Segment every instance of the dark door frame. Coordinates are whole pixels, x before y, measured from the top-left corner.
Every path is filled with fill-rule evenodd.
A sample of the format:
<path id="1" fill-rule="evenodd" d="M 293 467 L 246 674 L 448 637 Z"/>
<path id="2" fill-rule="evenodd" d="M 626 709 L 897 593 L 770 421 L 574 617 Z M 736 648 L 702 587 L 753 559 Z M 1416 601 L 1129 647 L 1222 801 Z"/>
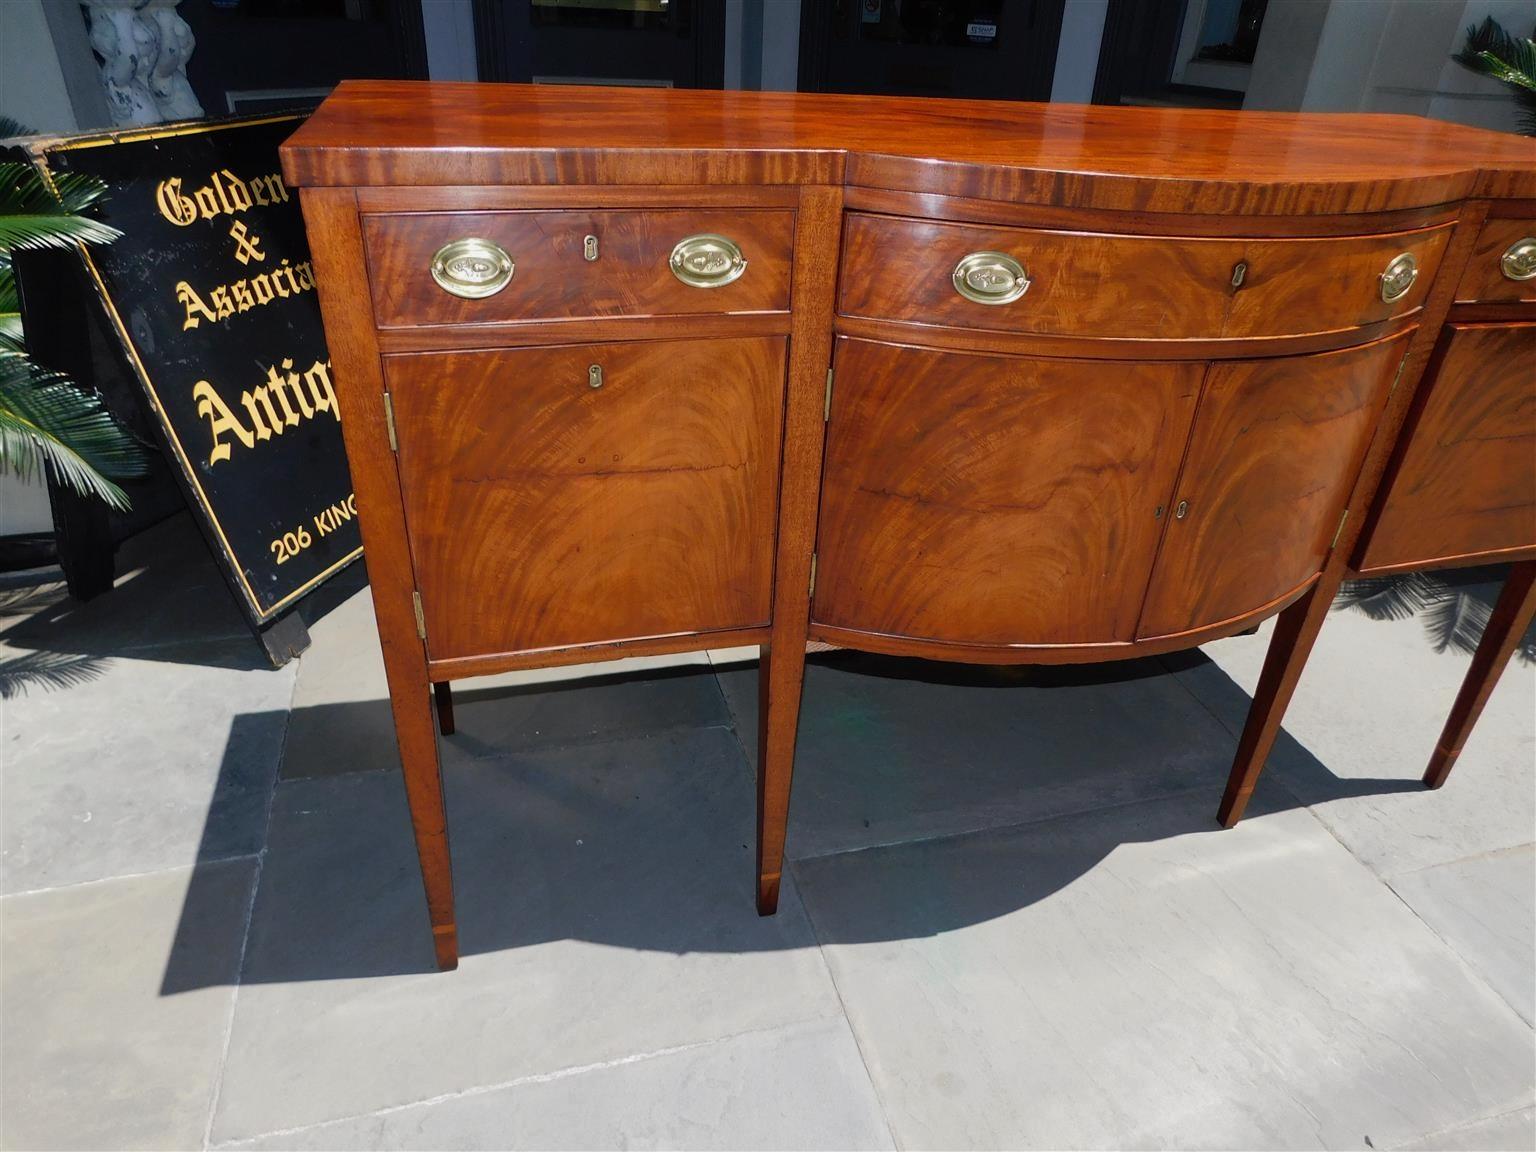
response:
<path id="1" fill-rule="evenodd" d="M 481 81 L 500 82 L 527 82 L 532 76 L 532 28 L 528 18 L 529 0 L 472 0 L 478 76 Z M 693 87 L 718 89 L 724 87 L 725 0 L 692 0 L 690 17 L 694 30 Z"/>
<path id="2" fill-rule="evenodd" d="M 1066 0 L 1004 0 L 1016 12 L 1022 12 L 1023 33 L 1034 43 L 1019 45 L 1006 65 L 1015 67 L 1029 63 L 1030 88 L 1010 99 L 1049 101 Z M 841 91 L 833 83 L 830 75 L 833 52 L 832 30 L 834 17 L 831 0 L 801 0 L 798 89 L 807 92 Z M 1008 36 L 1015 21 L 1003 25 L 1003 34 Z M 1049 49 L 1038 47 L 1048 41 Z"/>

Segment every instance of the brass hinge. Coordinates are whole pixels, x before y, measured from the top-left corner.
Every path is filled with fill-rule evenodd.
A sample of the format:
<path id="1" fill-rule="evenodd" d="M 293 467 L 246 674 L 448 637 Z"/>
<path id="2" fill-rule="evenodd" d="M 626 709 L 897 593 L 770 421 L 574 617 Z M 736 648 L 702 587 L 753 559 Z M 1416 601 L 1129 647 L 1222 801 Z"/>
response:
<path id="1" fill-rule="evenodd" d="M 1342 513 L 1330 546 L 1330 551 L 1337 547 L 1340 538 L 1349 514 L 1349 510 L 1347 507 Z"/>
<path id="2" fill-rule="evenodd" d="M 808 594 L 813 597 L 815 592 L 817 571 L 817 555 L 814 551 L 811 559 L 810 572 Z"/>
<path id="3" fill-rule="evenodd" d="M 421 596 L 418 590 L 413 589 L 412 595 L 414 612 L 417 626 L 418 637 L 425 640 L 426 634 L 423 606 Z"/>
<path id="4" fill-rule="evenodd" d="M 389 446 L 392 452 L 398 452 L 398 446 L 395 422 L 391 394 L 385 390 L 383 397 L 387 428 Z"/>
<path id="5" fill-rule="evenodd" d="M 824 400 L 824 422 L 829 421 L 833 390 L 834 372 L 833 368 L 829 367 L 827 373 Z"/>

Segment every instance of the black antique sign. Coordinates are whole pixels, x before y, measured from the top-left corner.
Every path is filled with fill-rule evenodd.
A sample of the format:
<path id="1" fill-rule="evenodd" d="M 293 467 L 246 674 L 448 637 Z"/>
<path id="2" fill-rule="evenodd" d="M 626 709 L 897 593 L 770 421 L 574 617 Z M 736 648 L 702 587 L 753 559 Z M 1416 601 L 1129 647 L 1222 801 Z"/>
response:
<path id="1" fill-rule="evenodd" d="M 281 178 L 277 148 L 303 118 L 287 116 L 200 124 L 64 141 L 42 151 L 46 171 L 90 173 L 108 185 L 100 216 L 124 233 L 113 245 L 90 248 L 84 257 L 184 481 L 188 499 L 215 544 L 253 624 L 265 623 L 362 552 L 354 500 L 298 197 Z"/>

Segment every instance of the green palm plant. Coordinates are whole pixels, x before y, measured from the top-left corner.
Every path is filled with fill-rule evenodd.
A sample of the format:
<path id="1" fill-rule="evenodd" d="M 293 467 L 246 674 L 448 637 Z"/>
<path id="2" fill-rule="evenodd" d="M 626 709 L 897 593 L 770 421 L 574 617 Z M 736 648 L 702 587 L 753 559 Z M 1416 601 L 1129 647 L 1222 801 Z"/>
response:
<path id="1" fill-rule="evenodd" d="M 120 234 L 116 229 L 82 214 L 104 194 L 106 188 L 94 178 L 69 173 L 54 177 L 51 186 L 33 166 L 18 161 L 0 163 L 0 472 L 29 478 L 46 467 L 54 477 L 83 495 L 94 496 L 119 509 L 128 508 L 128 497 L 114 481 L 145 474 L 147 457 L 140 443 L 119 425 L 97 396 L 82 390 L 64 376 L 32 361 L 25 349 L 12 256 L 18 250 L 73 247 L 78 244 L 110 243 Z M 0 137 L 28 134 L 26 128 L 0 117 Z"/>
<path id="2" fill-rule="evenodd" d="M 1466 33 L 1466 43 L 1452 58 L 1470 70 L 1497 80 L 1511 89 L 1519 110 L 1520 133 L 1536 137 L 1536 40 L 1511 36 L 1493 17 L 1487 17 L 1481 25 L 1470 26 Z"/>

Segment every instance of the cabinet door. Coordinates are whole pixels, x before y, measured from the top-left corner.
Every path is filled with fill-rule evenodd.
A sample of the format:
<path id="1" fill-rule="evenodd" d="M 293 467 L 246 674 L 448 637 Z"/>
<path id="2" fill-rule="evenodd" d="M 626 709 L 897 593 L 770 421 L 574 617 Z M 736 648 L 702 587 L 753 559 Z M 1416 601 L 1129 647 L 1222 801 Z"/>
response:
<path id="1" fill-rule="evenodd" d="M 1082 361 L 942 352 L 841 338 L 837 349 L 820 522 L 813 619 L 825 625 L 931 641 L 988 645 L 1084 644 L 1131 640 L 1197 395 L 1201 364 Z"/>
<path id="2" fill-rule="evenodd" d="M 769 617 L 786 341 L 776 338 L 658 341 L 386 357 L 386 375 L 395 413 L 402 494 L 431 657 L 439 659 L 762 625 Z"/>
<path id="3" fill-rule="evenodd" d="M 1274 602 L 1301 587 L 1321 569 L 1407 345 L 1408 333 L 1358 348 L 1319 355 L 1214 364 L 1208 370 L 1193 433 L 1137 635 L 1144 638 L 1175 634 L 1237 618 Z"/>
<path id="4" fill-rule="evenodd" d="M 1397 458 L 1377 500 L 1381 506 L 1360 567 L 1365 570 L 1417 567 L 1536 547 L 1536 324 L 1451 325 L 1444 334 L 1399 445 Z"/>

